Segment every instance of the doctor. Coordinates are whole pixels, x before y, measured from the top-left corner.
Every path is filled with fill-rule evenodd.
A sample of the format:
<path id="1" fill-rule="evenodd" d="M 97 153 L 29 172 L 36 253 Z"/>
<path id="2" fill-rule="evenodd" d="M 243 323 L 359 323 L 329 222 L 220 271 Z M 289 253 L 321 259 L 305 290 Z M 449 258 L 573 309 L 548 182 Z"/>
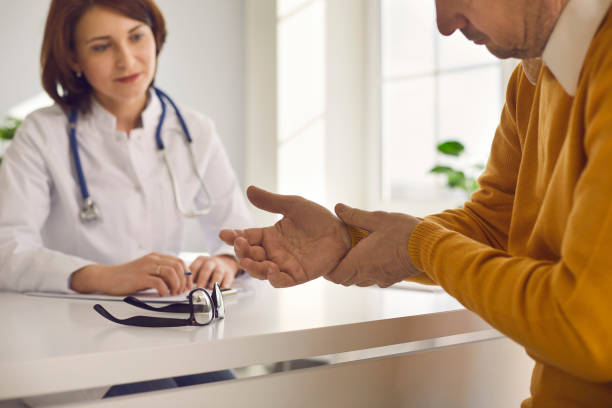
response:
<path id="1" fill-rule="evenodd" d="M 189 109 L 175 106 L 173 101 L 153 85 L 159 55 L 166 35 L 164 18 L 151 0 L 116 1 L 52 0 L 41 51 L 43 86 L 56 104 L 28 115 L 19 129 L 0 167 L 0 289 L 23 291 L 92 292 L 121 295 L 153 287 L 161 295 L 178 294 L 190 288 L 192 284 L 211 287 L 216 282 L 228 288 L 239 270 L 231 249 L 218 240 L 217 233 L 221 228 L 241 228 L 251 222 L 234 173 L 211 120 Z M 176 256 L 181 249 L 185 216 L 197 216 L 202 228 L 202 241 L 213 256 L 198 258 L 188 266 Z"/>

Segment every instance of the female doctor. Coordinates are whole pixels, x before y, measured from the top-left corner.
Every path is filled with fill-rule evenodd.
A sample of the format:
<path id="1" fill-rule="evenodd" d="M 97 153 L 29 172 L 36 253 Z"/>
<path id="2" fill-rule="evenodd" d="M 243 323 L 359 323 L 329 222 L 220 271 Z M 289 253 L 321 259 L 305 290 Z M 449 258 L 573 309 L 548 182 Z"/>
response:
<path id="1" fill-rule="evenodd" d="M 233 171 L 210 119 L 186 108 L 176 107 L 169 97 L 153 86 L 158 56 L 166 36 L 164 19 L 152 0 L 53 0 L 50 6 L 41 52 L 43 87 L 57 104 L 30 114 L 21 125 L 0 167 L 0 289 L 23 291 L 92 292 L 121 295 L 153 287 L 161 295 L 178 294 L 191 288 L 192 284 L 211 287 L 215 282 L 229 288 L 239 268 L 231 248 L 224 246 L 216 235 L 221 228 L 243 228 L 250 224 L 250 218 Z M 197 216 L 202 226 L 203 240 L 212 256 L 198 258 L 188 266 L 176 256 L 181 249 L 185 216 Z"/>

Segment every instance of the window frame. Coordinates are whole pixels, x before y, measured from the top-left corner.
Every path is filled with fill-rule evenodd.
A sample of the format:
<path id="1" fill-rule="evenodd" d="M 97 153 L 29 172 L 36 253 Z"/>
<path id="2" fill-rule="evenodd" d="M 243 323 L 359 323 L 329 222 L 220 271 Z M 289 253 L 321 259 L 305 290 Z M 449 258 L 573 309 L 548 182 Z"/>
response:
<path id="1" fill-rule="evenodd" d="M 432 194 L 437 198 L 433 199 L 420 199 L 413 197 L 392 198 L 385 185 L 383 165 L 383 117 L 382 94 L 385 83 L 382 73 L 382 28 L 381 24 L 382 0 L 367 1 L 367 29 L 368 37 L 365 43 L 367 60 L 368 61 L 365 88 L 367 105 L 365 109 L 366 126 L 367 132 L 365 137 L 366 149 L 367 182 L 366 187 L 366 208 L 405 212 L 418 216 L 422 216 L 441 211 L 448 208 L 456 208 L 464 199 L 463 193 L 449 191 L 444 185 L 443 180 L 432 186 Z M 505 87 L 517 61 L 510 59 L 499 62 L 500 69 L 501 95 L 500 105 L 503 106 L 505 99 Z M 450 73 L 498 65 L 494 63 L 478 63 L 470 66 L 445 70 L 436 69 L 433 74 L 438 82 L 443 74 Z"/>
<path id="2" fill-rule="evenodd" d="M 331 210 L 337 201 L 368 210 L 398 211 L 419 216 L 454 207 L 459 203 L 454 195 L 438 201 L 384 200 L 382 189 L 381 55 L 380 0 L 327 0 L 326 94 L 326 198 L 323 204 Z M 277 9 L 275 0 L 260 0 L 245 2 L 246 67 L 245 72 L 245 177 L 247 185 L 253 184 L 277 192 L 278 152 L 277 123 L 277 74 L 276 51 Z M 255 210 L 253 214 L 257 224 L 268 225 L 276 221 L 278 216 Z M 502 81 L 506 83 L 518 61 L 508 60 L 503 62 Z M 502 99 L 506 93 L 502 90 Z"/>

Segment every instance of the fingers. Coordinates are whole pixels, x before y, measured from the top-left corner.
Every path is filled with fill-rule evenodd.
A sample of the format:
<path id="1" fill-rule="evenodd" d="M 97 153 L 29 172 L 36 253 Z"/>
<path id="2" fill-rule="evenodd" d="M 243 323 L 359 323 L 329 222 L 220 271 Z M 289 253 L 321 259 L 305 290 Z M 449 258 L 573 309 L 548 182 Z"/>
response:
<path id="1" fill-rule="evenodd" d="M 267 191 L 254 186 L 249 186 L 246 193 L 249 200 L 253 205 L 260 209 L 270 212 L 281 214 L 285 214 L 294 198 L 295 197 L 271 193 Z"/>
<path id="2" fill-rule="evenodd" d="M 170 294 L 177 295 L 185 291 L 191 283 L 191 280 L 185 276 L 186 267 L 184 263 L 181 259 L 174 256 L 161 254 L 153 252 L 130 262 L 116 266 L 115 269 L 120 272 L 118 282 L 115 289 L 108 291 L 114 294 L 130 294 L 144 289 L 153 288 L 162 296 Z"/>
<path id="3" fill-rule="evenodd" d="M 207 285 L 215 268 L 214 262 L 209 258 L 201 257 L 202 261 L 199 267 L 196 271 L 196 286 L 200 288 L 205 288 Z"/>
<path id="4" fill-rule="evenodd" d="M 227 271 L 226 269 L 220 266 L 216 266 L 213 270 L 207 286 L 208 289 L 213 289 L 215 283 L 221 284 L 222 281 Z"/>
<path id="5" fill-rule="evenodd" d="M 163 265 L 159 265 L 159 271 L 154 277 L 158 278 L 163 280 L 169 289 L 170 290 L 170 294 L 175 295 L 180 293 L 180 282 L 173 268 L 169 266 Z"/>
<path id="6" fill-rule="evenodd" d="M 160 275 L 167 283 L 173 295 L 176 295 L 185 291 L 190 288 L 190 282 L 185 275 L 185 271 L 189 271 L 182 259 L 174 256 L 156 253 L 152 253 L 144 257 L 149 259 L 149 262 L 154 263 L 155 267 L 160 266 Z"/>
<path id="7" fill-rule="evenodd" d="M 235 230 L 229 229 L 224 229 L 219 232 L 219 237 L 222 241 L 228 245 L 234 245 L 234 242 L 238 235 L 237 234 Z"/>
<path id="8" fill-rule="evenodd" d="M 355 248 L 347 254 L 333 271 L 326 276 L 327 279 L 335 283 L 340 284 L 347 286 L 354 283 L 354 278 L 358 275 L 359 267 L 359 263 L 354 262 L 353 259 L 355 259 L 355 253 L 359 251 L 357 248 Z"/>
<path id="9" fill-rule="evenodd" d="M 265 249 L 263 247 L 255 245 L 249 245 L 249 242 L 244 237 L 240 237 L 235 240 L 234 246 L 234 250 L 236 255 L 239 259 L 248 258 L 257 261 L 263 261 L 267 258 Z"/>
<path id="10" fill-rule="evenodd" d="M 230 288 L 235 276 L 235 269 L 229 266 L 225 263 L 214 257 L 198 257 L 191 265 L 196 274 L 196 287 L 212 289 L 217 282 L 222 288 Z"/>
<path id="11" fill-rule="evenodd" d="M 194 281 L 196 277 L 199 271 L 199 270 L 204 262 L 204 261 L 209 258 L 205 256 L 199 256 L 190 264 L 189 269 L 194 275 Z"/>
<path id="12" fill-rule="evenodd" d="M 166 296 L 170 291 L 170 290 L 162 278 L 157 277 L 153 276 L 147 276 L 143 282 L 147 288 L 151 288 L 155 289 L 160 297 Z"/>
<path id="13" fill-rule="evenodd" d="M 294 286 L 302 282 L 297 281 L 294 277 L 287 273 L 280 271 L 278 265 L 269 261 L 257 262 L 250 259 L 246 258 L 241 265 L 249 275 L 261 280 L 268 280 L 273 287 L 280 288 Z"/>
<path id="14" fill-rule="evenodd" d="M 276 265 L 271 262 L 266 260 L 266 253 L 264 248 L 257 246 L 250 246 L 245 238 L 240 237 L 236 239 L 234 246 L 235 253 L 239 260 L 241 267 L 251 276 L 261 280 L 267 279 L 269 269 Z"/>
<path id="15" fill-rule="evenodd" d="M 240 237 L 241 238 L 236 238 L 236 240 L 234 243 L 234 252 L 238 258 L 238 259 L 247 258 L 249 257 L 249 245 L 248 241 L 244 238 Z"/>
<path id="16" fill-rule="evenodd" d="M 222 230 L 219 234 L 220 239 L 224 242 L 229 245 L 234 245 L 236 240 L 239 238 L 243 238 L 247 240 L 249 244 L 257 245 L 262 243 L 263 237 L 264 228 L 250 228 L 252 229 L 240 230 L 232 230 L 228 229 Z"/>
<path id="17" fill-rule="evenodd" d="M 243 269 L 251 276 L 257 279 L 264 280 L 268 279 L 268 273 L 271 271 L 278 270 L 278 266 L 270 261 L 265 261 L 259 262 L 248 258 L 243 258 L 245 259 L 241 259 L 240 263 Z"/>
<path id="18" fill-rule="evenodd" d="M 159 260 L 159 264 L 161 267 L 162 276 L 169 284 L 172 294 L 176 295 L 187 290 L 187 278 L 184 273 L 187 269 L 183 261 L 178 258 L 167 256 Z"/>
<path id="19" fill-rule="evenodd" d="M 223 279 L 220 284 L 221 288 L 223 289 L 227 289 L 231 288 L 236 275 L 235 273 L 226 273 Z"/>
<path id="20" fill-rule="evenodd" d="M 381 216 L 382 212 L 371 212 L 347 206 L 340 203 L 335 206 L 335 211 L 339 218 L 346 224 L 358 227 L 370 231 L 375 231 L 381 222 Z"/>

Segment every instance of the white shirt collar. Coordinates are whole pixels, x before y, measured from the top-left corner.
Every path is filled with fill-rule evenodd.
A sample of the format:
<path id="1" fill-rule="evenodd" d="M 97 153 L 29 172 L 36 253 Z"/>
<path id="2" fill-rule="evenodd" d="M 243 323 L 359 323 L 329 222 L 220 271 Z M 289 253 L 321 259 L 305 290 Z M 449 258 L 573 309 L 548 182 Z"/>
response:
<path id="1" fill-rule="evenodd" d="M 594 36 L 610 7 L 612 0 L 570 0 L 565 7 L 560 16 L 545 48 L 543 54 L 543 61 L 566 91 L 571 96 L 575 95 L 579 79 L 587 52 Z"/>
<path id="2" fill-rule="evenodd" d="M 91 117 L 95 124 L 99 129 L 114 132 L 116 128 L 116 117 L 102 106 L 96 99 L 92 97 Z M 152 126 L 156 127 L 158 122 L 161 111 L 161 104 L 152 89 L 148 89 L 148 95 L 147 104 L 141 115 L 142 125 L 143 128 L 147 129 Z"/>

